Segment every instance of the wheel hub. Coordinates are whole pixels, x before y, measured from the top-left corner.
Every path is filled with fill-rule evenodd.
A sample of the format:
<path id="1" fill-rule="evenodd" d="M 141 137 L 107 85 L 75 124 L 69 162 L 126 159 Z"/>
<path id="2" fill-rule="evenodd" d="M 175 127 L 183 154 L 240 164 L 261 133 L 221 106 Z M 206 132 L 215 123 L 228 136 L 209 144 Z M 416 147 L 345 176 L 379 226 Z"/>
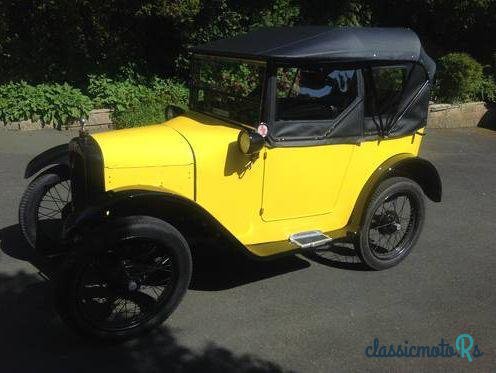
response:
<path id="1" fill-rule="evenodd" d="M 401 230 L 401 226 L 400 221 L 398 214 L 394 211 L 386 211 L 380 218 L 378 223 L 379 229 L 378 229 L 381 234 L 389 234 L 387 235 L 393 234 L 400 230 Z"/>
<path id="2" fill-rule="evenodd" d="M 138 290 L 140 286 L 139 285 L 136 281 L 132 280 L 131 279 L 128 283 L 128 290 L 132 292 L 133 291 L 134 291 Z"/>
<path id="3" fill-rule="evenodd" d="M 131 238 L 126 240 L 119 241 L 113 246 L 97 256 L 84 267 L 79 284 L 81 290 L 77 291 L 79 298 L 77 302 L 77 311 L 96 328 L 110 333 L 117 332 L 121 333 L 125 330 L 130 330 L 145 322 L 155 315 L 171 298 L 172 292 L 176 285 L 175 275 L 177 270 L 176 263 L 169 253 L 167 248 L 152 240 L 137 238 Z"/>

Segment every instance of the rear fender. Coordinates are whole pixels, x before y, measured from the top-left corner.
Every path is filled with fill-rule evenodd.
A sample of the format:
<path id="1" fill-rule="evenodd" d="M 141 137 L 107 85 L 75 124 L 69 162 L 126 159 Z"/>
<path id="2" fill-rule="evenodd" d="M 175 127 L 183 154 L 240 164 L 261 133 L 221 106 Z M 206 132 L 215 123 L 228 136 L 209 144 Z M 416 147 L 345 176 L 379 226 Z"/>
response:
<path id="1" fill-rule="evenodd" d="M 410 157 L 412 158 L 407 158 L 392 166 L 392 171 L 393 176 L 400 176 L 409 178 L 416 182 L 420 186 L 427 197 L 434 202 L 441 202 L 442 198 L 442 182 L 439 173 L 433 164 L 427 160 L 419 157 Z"/>
<path id="2" fill-rule="evenodd" d="M 367 207 L 368 201 L 379 184 L 386 179 L 392 177 L 406 177 L 416 182 L 420 186 L 427 197 L 435 202 L 440 202 L 442 197 L 442 184 L 441 179 L 437 170 L 433 164 L 425 159 L 408 154 L 399 154 L 389 159 L 376 169 L 376 170 L 370 177 L 363 188 L 357 200 L 348 225 L 348 231 L 354 233 L 359 231 L 364 213 Z"/>

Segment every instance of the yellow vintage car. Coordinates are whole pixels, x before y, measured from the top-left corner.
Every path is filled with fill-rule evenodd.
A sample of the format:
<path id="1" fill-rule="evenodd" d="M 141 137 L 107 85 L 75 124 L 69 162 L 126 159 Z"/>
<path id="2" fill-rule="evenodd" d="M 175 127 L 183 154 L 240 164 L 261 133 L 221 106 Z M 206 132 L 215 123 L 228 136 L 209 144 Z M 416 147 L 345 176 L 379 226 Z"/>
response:
<path id="1" fill-rule="evenodd" d="M 162 124 L 90 135 L 83 132 L 67 146 L 56 147 L 32 160 L 25 173 L 30 176 L 50 165 L 54 165 L 32 182 L 21 203 L 20 220 L 27 239 L 34 246 L 41 245 L 44 236 L 41 231 L 42 213 L 62 220 L 56 230 L 57 253 L 66 260 L 58 277 L 57 296 L 60 313 L 78 331 L 94 337 L 116 339 L 133 337 L 163 322 L 174 310 L 187 290 L 193 269 L 191 251 L 206 250 L 204 242 L 226 242 L 234 249 L 240 249 L 259 259 L 323 248 L 343 240 L 353 242 L 362 261 L 376 271 L 394 266 L 408 255 L 420 235 L 425 216 L 424 195 L 438 203 L 441 199 L 441 180 L 433 164 L 417 156 L 425 131 L 430 91 L 436 66 L 423 49 L 417 35 L 409 29 L 296 27 L 260 29 L 234 38 L 214 42 L 193 48 L 189 110 Z M 45 207 L 46 200 L 58 201 L 57 208 Z"/>

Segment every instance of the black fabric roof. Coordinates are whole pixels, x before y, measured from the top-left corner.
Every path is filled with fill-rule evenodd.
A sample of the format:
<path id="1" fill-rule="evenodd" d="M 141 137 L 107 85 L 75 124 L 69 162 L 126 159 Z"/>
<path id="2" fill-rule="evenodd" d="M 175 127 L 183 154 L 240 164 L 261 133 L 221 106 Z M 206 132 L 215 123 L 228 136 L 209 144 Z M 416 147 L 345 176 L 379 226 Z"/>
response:
<path id="1" fill-rule="evenodd" d="M 435 70 L 435 63 L 423 50 L 419 38 L 412 30 L 403 28 L 377 28 L 353 27 L 333 28 L 325 26 L 300 26 L 292 27 L 264 28 L 229 39 L 220 40 L 195 47 L 191 50 L 196 53 L 262 60 L 283 60 L 302 61 L 307 60 L 330 61 L 405 61 L 420 62 L 426 69 L 432 80 Z"/>

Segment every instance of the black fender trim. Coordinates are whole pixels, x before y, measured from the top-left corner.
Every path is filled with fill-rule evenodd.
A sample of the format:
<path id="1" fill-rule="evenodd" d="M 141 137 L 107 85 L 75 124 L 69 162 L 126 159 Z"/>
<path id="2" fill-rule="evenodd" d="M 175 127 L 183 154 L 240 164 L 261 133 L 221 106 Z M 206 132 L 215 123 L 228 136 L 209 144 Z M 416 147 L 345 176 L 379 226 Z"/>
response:
<path id="1" fill-rule="evenodd" d="M 392 166 L 392 171 L 394 176 L 402 176 L 410 178 L 419 184 L 428 198 L 434 202 L 441 202 L 442 198 L 442 182 L 439 174 L 435 166 L 429 161 L 419 157 L 409 157 Z"/>
<path id="2" fill-rule="evenodd" d="M 219 242 L 223 241 L 240 249 L 251 257 L 258 257 L 253 254 L 219 222 L 205 209 L 193 201 L 181 196 L 166 192 L 134 189 L 116 192 L 108 192 L 100 197 L 98 202 L 91 205 L 81 211 L 76 211 L 69 215 L 65 221 L 62 236 L 62 241 L 69 246 L 76 244 L 81 237 L 100 239 L 100 233 L 104 232 L 115 218 L 133 215 L 145 215 L 155 217 L 166 221 L 171 224 L 183 234 L 189 243 L 192 239 L 191 234 L 201 237 L 202 241 L 210 238 Z"/>
<path id="3" fill-rule="evenodd" d="M 49 149 L 41 153 L 35 157 L 30 161 L 26 167 L 24 177 L 29 178 L 43 169 L 51 165 L 64 165 L 69 167 L 69 144 L 62 144 Z"/>
<path id="4" fill-rule="evenodd" d="M 378 167 L 369 178 L 362 190 L 355 204 L 355 206 L 346 229 L 352 233 L 356 233 L 360 228 L 364 211 L 372 194 L 379 183 L 388 178 L 393 177 L 407 177 L 419 184 L 426 196 L 434 202 L 440 202 L 442 197 L 442 182 L 439 173 L 433 164 L 429 161 L 411 154 L 399 154 L 390 158 Z"/>
<path id="5" fill-rule="evenodd" d="M 57 174 L 67 178 L 68 180 L 70 177 L 70 170 L 68 165 L 62 164 L 54 164 L 54 165 L 44 168 L 42 172 L 39 172 L 35 178 L 36 179 L 44 175 L 49 174 Z"/>

